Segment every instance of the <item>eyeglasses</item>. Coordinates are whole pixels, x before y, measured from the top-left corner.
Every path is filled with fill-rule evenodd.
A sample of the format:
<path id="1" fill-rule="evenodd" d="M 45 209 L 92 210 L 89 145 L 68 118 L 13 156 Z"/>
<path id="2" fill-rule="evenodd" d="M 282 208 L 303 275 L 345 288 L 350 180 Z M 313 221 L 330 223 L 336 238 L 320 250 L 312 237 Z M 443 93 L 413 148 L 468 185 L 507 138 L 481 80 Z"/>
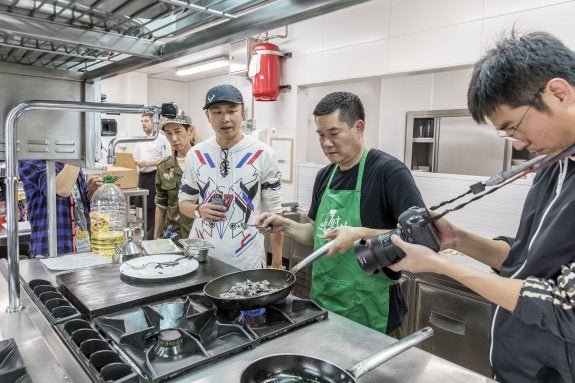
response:
<path id="1" fill-rule="evenodd" d="M 532 105 L 530 104 L 523 115 L 519 121 L 516 125 L 505 128 L 504 129 L 496 130 L 496 134 L 500 137 L 511 141 L 519 141 L 519 139 L 512 136 L 515 134 L 515 133 L 519 128 L 525 117 L 529 111 Z"/>
<path id="2" fill-rule="evenodd" d="M 229 149 L 227 149 L 221 148 L 220 156 L 221 158 L 220 169 L 220 173 L 222 177 L 226 177 L 229 173 L 229 166 L 230 166 L 228 158 L 228 153 Z"/>
<path id="3" fill-rule="evenodd" d="M 521 140 L 520 139 L 513 137 L 517 130 L 518 130 L 530 109 L 533 105 L 540 92 L 542 92 L 545 88 L 545 86 L 536 92 L 531 100 L 528 105 L 526 110 L 517 124 L 503 129 L 496 130 L 496 134 L 500 137 L 508 140 L 516 142 Z"/>

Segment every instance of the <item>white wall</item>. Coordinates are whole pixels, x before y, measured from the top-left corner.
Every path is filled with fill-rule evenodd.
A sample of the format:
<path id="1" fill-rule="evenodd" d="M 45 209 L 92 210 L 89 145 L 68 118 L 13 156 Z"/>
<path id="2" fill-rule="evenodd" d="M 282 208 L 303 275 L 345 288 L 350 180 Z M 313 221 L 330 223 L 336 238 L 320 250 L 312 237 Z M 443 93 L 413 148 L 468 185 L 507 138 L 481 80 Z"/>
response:
<path id="1" fill-rule="evenodd" d="M 282 60 L 282 83 L 291 85 L 291 91 L 282 92 L 277 102 L 256 102 L 253 108 L 257 128 L 277 128 L 277 137 L 295 137 L 295 163 L 310 161 L 324 163 L 317 146 L 317 139 L 313 138 L 311 111 L 322 95 L 332 90 L 348 90 L 358 94 L 366 105 L 369 138 L 368 143 L 403 159 L 405 112 L 411 110 L 466 108 L 466 91 L 471 66 L 502 32 L 514 27 L 522 31 L 541 29 L 554 33 L 575 49 L 575 23 L 571 22 L 575 10 L 575 1 L 541 0 L 374 0 L 291 25 L 288 29 L 288 38 L 272 40 L 284 51 L 292 53 L 292 58 Z M 186 83 L 183 87 L 178 83 L 160 80 L 148 80 L 148 103 L 179 100 L 192 118 L 200 139 L 212 134 L 202 110 L 204 95 L 211 86 L 221 83 L 233 83 L 243 92 L 248 108 L 246 115 L 251 116 L 250 83 L 244 78 L 226 75 Z M 296 196 L 293 184 L 284 183 L 284 200 L 291 200 Z M 125 82 L 121 76 L 104 82 Z M 136 82 L 130 81 L 128 85 L 137 87 Z"/>
<path id="2" fill-rule="evenodd" d="M 112 103 L 142 104 L 146 105 L 149 104 L 148 97 L 148 79 L 145 73 L 134 72 L 127 75 L 119 76 L 109 80 L 101 81 L 101 92 L 107 95 L 107 102 Z M 101 118 L 112 118 L 117 120 L 118 126 L 118 137 L 133 136 L 139 136 L 144 134 L 140 123 L 141 115 L 137 114 L 130 114 L 112 115 L 102 114 Z M 121 146 L 118 146 L 118 150 L 133 152 L 134 147 L 134 143 L 127 143 Z M 102 145 L 106 148 L 112 137 L 102 137 Z M 105 162 L 106 154 L 104 148 L 104 152 L 100 162 Z"/>

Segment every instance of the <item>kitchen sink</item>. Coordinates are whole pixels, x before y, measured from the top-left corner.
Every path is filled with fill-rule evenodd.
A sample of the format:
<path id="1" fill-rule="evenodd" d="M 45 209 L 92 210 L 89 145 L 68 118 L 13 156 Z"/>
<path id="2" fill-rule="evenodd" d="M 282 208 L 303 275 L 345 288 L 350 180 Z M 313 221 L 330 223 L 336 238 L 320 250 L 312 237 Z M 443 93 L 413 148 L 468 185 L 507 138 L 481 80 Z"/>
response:
<path id="1" fill-rule="evenodd" d="M 311 221 L 310 220 L 306 213 L 298 212 L 293 212 L 289 211 L 291 212 L 285 212 L 284 211 L 283 216 L 289 219 L 299 223 L 308 223 Z"/>
<path id="2" fill-rule="evenodd" d="M 299 223 L 306 223 L 310 222 L 310 220 L 306 213 L 298 212 L 288 211 L 290 212 L 284 212 L 283 216 L 289 219 Z M 292 252 L 292 239 L 284 235 L 283 255 L 283 259 L 284 258 L 288 261 L 290 260 Z M 271 254 L 271 247 L 269 239 L 269 236 L 266 236 L 265 241 L 265 252 Z"/>

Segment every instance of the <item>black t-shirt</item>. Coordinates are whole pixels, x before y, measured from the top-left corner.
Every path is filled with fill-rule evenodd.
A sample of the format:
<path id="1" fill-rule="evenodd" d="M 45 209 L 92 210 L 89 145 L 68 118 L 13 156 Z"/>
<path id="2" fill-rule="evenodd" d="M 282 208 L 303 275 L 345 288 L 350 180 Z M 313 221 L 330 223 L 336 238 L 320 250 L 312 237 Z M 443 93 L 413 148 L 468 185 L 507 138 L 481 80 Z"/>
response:
<path id="1" fill-rule="evenodd" d="M 384 152 L 374 149 L 370 149 L 367 155 L 363 175 L 360 202 L 360 215 L 362 226 L 377 229 L 396 229 L 398 216 L 409 208 L 415 206 L 421 207 L 425 206 L 420 193 L 408 168 L 396 158 Z M 387 332 L 390 332 L 399 327 L 407 309 L 398 283 L 390 288 L 390 305 Z M 335 164 L 331 164 L 320 170 L 316 177 L 313 190 L 312 200 L 308 215 L 311 219 L 315 221 L 320 202 Z M 336 170 L 332 183 L 330 187 L 335 190 L 355 190 L 359 168 L 359 164 L 345 171 Z M 393 279 L 399 279 L 401 275 L 387 268 L 383 270 L 387 276 Z"/>

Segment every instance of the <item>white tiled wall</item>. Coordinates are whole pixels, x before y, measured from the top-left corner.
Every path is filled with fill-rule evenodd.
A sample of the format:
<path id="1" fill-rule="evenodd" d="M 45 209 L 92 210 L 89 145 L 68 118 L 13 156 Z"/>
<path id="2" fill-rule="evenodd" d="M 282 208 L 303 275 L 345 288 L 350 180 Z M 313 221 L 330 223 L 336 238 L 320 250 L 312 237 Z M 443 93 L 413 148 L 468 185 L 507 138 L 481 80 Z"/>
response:
<path id="1" fill-rule="evenodd" d="M 517 180 L 511 184 L 486 196 L 479 200 L 473 202 L 459 210 L 448 213 L 447 218 L 455 224 L 473 232 L 488 237 L 494 237 L 500 235 L 514 236 L 517 229 L 524 201 L 531 185 L 531 181 L 525 180 Z M 486 180 L 480 177 L 425 173 L 413 173 L 414 178 L 427 206 L 430 207 L 443 201 L 451 199 L 469 190 L 469 186 L 477 182 Z M 446 209 L 452 208 L 470 199 L 473 196 L 468 196 L 458 201 L 436 210 L 442 212 Z"/>
<path id="2" fill-rule="evenodd" d="M 485 19 L 501 15 L 517 13 L 527 10 L 543 8 L 567 2 L 563 0 L 523 0 L 519 1 L 515 0 L 483 0 L 484 9 L 483 14 Z"/>
<path id="3" fill-rule="evenodd" d="M 307 163 L 301 163 L 296 165 L 296 172 L 295 172 L 297 183 L 295 199 L 298 203 L 300 208 L 307 211 L 311 204 L 313 186 L 317 172 L 324 166 L 322 165 Z"/>
<path id="4" fill-rule="evenodd" d="M 481 38 L 482 25 L 481 21 L 474 21 L 469 23 L 453 25 L 440 29 L 434 29 L 393 38 L 389 41 L 389 71 L 393 73 L 405 71 L 447 67 L 474 62 L 479 58 L 479 49 Z"/>
<path id="5" fill-rule="evenodd" d="M 328 51 L 339 48 L 387 39 L 389 37 L 390 9 L 390 0 L 380 0 L 367 2 L 354 6 L 351 12 L 342 11 L 330 13 L 318 18 L 322 20 L 321 37 L 323 44 L 323 50 Z"/>
<path id="6" fill-rule="evenodd" d="M 391 0 L 390 33 L 391 37 L 401 36 L 411 34 L 434 30 L 439 30 L 444 27 L 469 23 L 481 19 L 483 4 L 483 0 L 436 0 L 432 1 L 418 0 Z"/>
<path id="7" fill-rule="evenodd" d="M 107 81 L 102 81 L 101 86 L 101 92 L 107 95 L 107 103 L 148 104 L 148 81 L 147 76 L 143 73 L 134 72 L 126 75 L 116 77 Z M 118 126 L 118 136 L 140 136 L 144 134 L 141 125 L 141 115 L 135 114 L 130 114 L 110 115 L 102 114 L 100 118 L 107 118 L 116 119 Z M 133 152 L 135 143 L 127 143 L 117 147 L 121 151 Z M 102 137 L 102 144 L 106 149 L 109 142 L 112 138 L 110 137 Z M 107 153 L 103 153 L 101 162 L 105 162 Z"/>

